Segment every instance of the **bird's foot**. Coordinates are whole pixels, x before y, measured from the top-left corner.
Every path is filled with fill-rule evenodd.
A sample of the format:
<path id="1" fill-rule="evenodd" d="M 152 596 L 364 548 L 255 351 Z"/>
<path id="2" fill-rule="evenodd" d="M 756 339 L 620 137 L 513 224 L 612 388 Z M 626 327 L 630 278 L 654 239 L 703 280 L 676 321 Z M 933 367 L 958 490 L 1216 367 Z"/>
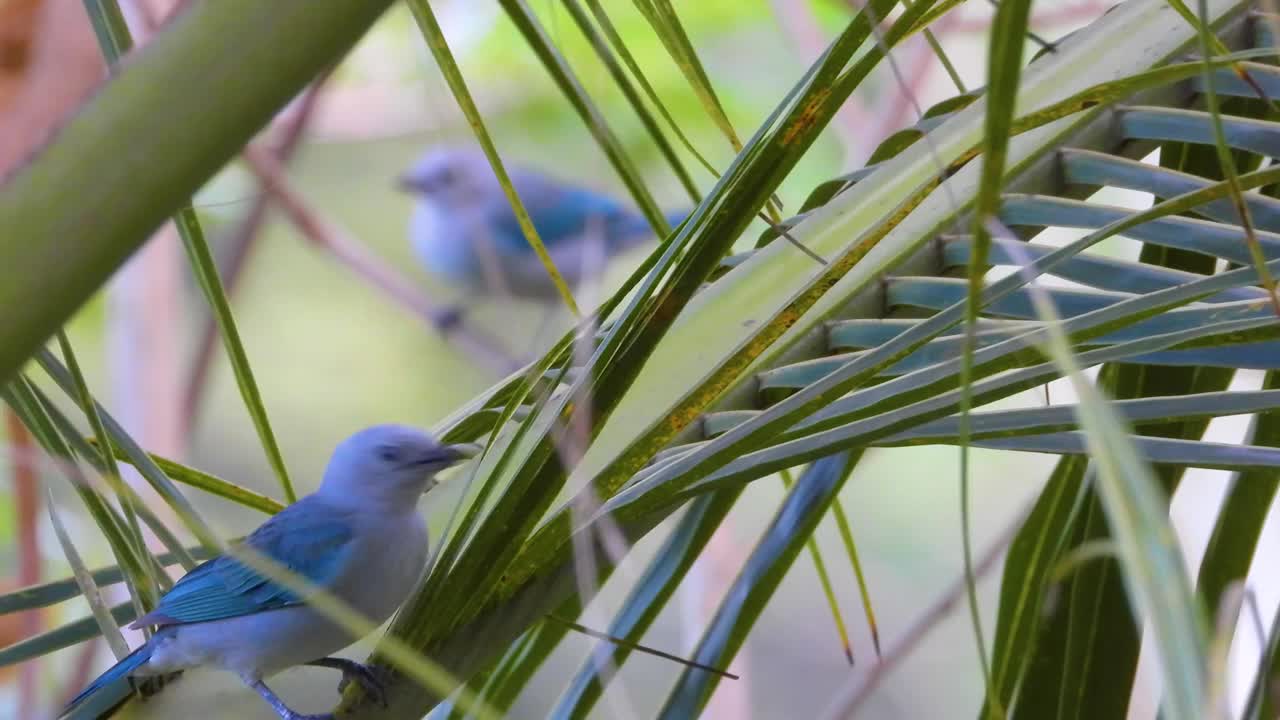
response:
<path id="1" fill-rule="evenodd" d="M 155 675 L 143 677 L 128 676 L 128 681 L 134 693 L 138 695 L 140 699 L 145 700 L 159 693 L 168 684 L 179 677 L 182 673 L 173 673 L 164 675 Z"/>
<path id="2" fill-rule="evenodd" d="M 442 333 L 448 333 L 458 328 L 462 323 L 466 310 L 463 306 L 455 304 L 444 308 L 432 314 L 432 323 L 437 330 Z"/>
<path id="3" fill-rule="evenodd" d="M 333 713 L 316 714 L 303 714 L 295 711 L 288 707 L 281 698 L 272 691 L 259 679 L 242 676 L 248 686 L 260 695 L 272 708 L 282 720 L 336 720 Z M 340 667 L 326 658 L 324 663 L 309 663 L 311 664 L 326 667 Z"/>
<path id="4" fill-rule="evenodd" d="M 343 693 L 348 685 L 354 681 L 375 702 L 382 707 L 388 707 L 388 702 L 386 696 L 386 671 L 376 666 L 366 665 L 351 661 L 350 666 L 342 668 L 342 677 L 338 685 L 338 692 Z"/>
<path id="5" fill-rule="evenodd" d="M 366 665 L 345 658 L 327 657 L 306 663 L 309 665 L 339 670 L 343 674 L 337 688 L 339 693 L 343 693 L 348 685 L 354 681 L 375 702 L 384 707 L 388 705 L 386 697 L 387 671 L 379 667 Z"/>

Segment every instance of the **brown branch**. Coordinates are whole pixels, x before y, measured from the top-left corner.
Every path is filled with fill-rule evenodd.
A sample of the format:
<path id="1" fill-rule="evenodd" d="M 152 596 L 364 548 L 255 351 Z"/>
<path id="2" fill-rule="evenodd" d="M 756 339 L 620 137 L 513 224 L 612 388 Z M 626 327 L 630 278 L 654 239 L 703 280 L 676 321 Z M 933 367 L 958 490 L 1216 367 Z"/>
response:
<path id="1" fill-rule="evenodd" d="M 865 674 L 853 679 L 840 690 L 821 716 L 825 719 L 852 718 L 887 675 L 918 649 L 925 637 L 951 613 L 965 596 L 967 586 L 966 579 L 962 574 L 913 621 L 897 643 L 890 647 L 880 662 L 873 665 Z M 995 567 L 1021 528 L 1032 507 L 1029 503 L 985 550 L 974 565 L 973 572 L 975 582 Z"/>
<path id="2" fill-rule="evenodd" d="M 254 197 L 253 203 L 227 241 L 231 249 L 226 265 L 222 272 L 224 289 L 229 298 L 235 293 L 248 260 L 264 226 L 270 204 L 270 195 L 263 189 Z M 195 356 L 187 381 L 183 401 L 184 436 L 188 435 L 198 418 L 218 337 L 217 323 L 211 311 L 205 317 Z M 303 95 L 296 110 L 287 120 L 277 144 L 271 151 L 281 167 L 286 165 L 294 155 L 318 104 L 319 94 L 328 76 L 321 76 Z"/>
<path id="3" fill-rule="evenodd" d="M 428 322 L 439 334 L 460 346 L 471 356 L 497 372 L 508 373 L 521 367 L 495 338 L 446 319 L 449 314 L 389 265 L 344 231 L 320 217 L 291 185 L 282 167 L 271 154 L 255 146 L 245 148 L 243 156 L 252 172 L 257 176 L 278 206 L 307 241 L 326 251 L 372 286 L 406 309 Z"/>
<path id="4" fill-rule="evenodd" d="M 29 61 L 36 34 L 35 28 L 42 4 L 41 0 L 0 0 L 0 109 L 7 107 L 12 97 L 21 87 Z"/>
<path id="5" fill-rule="evenodd" d="M 104 77 L 104 66 L 82 4 L 79 0 L 45 0 L 36 8 L 12 6 L 0 18 L 6 38 L 0 50 L 11 56 L 19 71 L 2 73 L 0 86 L 0 178 L 17 166 L 44 141 Z M 33 19 L 30 15 L 18 15 L 23 10 L 35 13 L 27 43 L 20 45 L 10 33 L 20 33 L 21 21 Z"/>

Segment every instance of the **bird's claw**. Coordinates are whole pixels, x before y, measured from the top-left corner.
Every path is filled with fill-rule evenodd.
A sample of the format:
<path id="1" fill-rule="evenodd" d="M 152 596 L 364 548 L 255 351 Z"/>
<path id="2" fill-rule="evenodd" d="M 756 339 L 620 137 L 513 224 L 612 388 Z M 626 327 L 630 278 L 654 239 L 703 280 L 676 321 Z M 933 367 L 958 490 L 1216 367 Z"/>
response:
<path id="1" fill-rule="evenodd" d="M 166 675 L 156 675 L 139 678 L 131 676 L 127 678 L 133 692 L 137 694 L 141 700 L 145 700 L 157 694 L 168 684 L 180 676 L 180 672 Z"/>
<path id="2" fill-rule="evenodd" d="M 354 664 L 351 668 L 344 670 L 338 685 L 338 693 L 343 693 L 348 685 L 353 681 L 357 683 L 365 693 L 379 705 L 384 708 L 388 707 L 388 702 L 386 696 L 386 683 L 385 672 L 375 666 Z"/>

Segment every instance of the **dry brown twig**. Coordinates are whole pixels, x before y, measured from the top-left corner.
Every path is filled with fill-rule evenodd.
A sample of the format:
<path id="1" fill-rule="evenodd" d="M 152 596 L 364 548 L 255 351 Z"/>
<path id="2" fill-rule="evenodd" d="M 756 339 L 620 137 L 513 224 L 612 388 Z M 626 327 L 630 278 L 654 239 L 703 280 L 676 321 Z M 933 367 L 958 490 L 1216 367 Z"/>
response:
<path id="1" fill-rule="evenodd" d="M 966 596 L 966 576 L 962 573 L 957 579 L 913 620 L 897 642 L 888 648 L 881 660 L 843 686 L 821 716 L 825 720 L 852 717 L 888 674 L 919 648 L 925 637 L 947 617 Z M 974 563 L 973 574 L 975 582 L 996 567 L 1021 528 L 1033 504 L 1028 502 L 1013 519 L 987 547 Z"/>
<path id="2" fill-rule="evenodd" d="M 103 78 L 105 69 L 89 24 L 80 0 L 45 0 L 34 12 L 31 35 L 24 51 L 21 73 L 7 75 L 3 96 L 4 105 L 0 107 L 0 181 L 46 139 Z M 6 25 L 18 19 L 14 14 L 16 6 L 2 18 Z"/>

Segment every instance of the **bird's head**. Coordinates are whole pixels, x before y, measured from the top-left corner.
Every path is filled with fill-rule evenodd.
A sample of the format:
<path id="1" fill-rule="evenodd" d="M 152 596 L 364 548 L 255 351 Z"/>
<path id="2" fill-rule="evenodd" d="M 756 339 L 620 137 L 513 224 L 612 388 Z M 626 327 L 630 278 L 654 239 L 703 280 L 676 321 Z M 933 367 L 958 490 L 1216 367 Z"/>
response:
<path id="1" fill-rule="evenodd" d="M 472 446 L 444 444 L 424 431 L 402 425 L 379 425 L 362 430 L 347 438 L 335 449 L 324 474 L 320 492 L 347 498 L 361 498 L 413 505 L 417 497 L 438 484 L 435 474 L 472 455 Z"/>
<path id="2" fill-rule="evenodd" d="M 502 190 L 487 159 L 481 151 L 469 148 L 453 147 L 437 147 L 428 151 L 406 172 L 397 181 L 401 189 L 418 197 L 446 208 L 463 208 L 483 202 L 495 193 L 501 194 Z"/>

